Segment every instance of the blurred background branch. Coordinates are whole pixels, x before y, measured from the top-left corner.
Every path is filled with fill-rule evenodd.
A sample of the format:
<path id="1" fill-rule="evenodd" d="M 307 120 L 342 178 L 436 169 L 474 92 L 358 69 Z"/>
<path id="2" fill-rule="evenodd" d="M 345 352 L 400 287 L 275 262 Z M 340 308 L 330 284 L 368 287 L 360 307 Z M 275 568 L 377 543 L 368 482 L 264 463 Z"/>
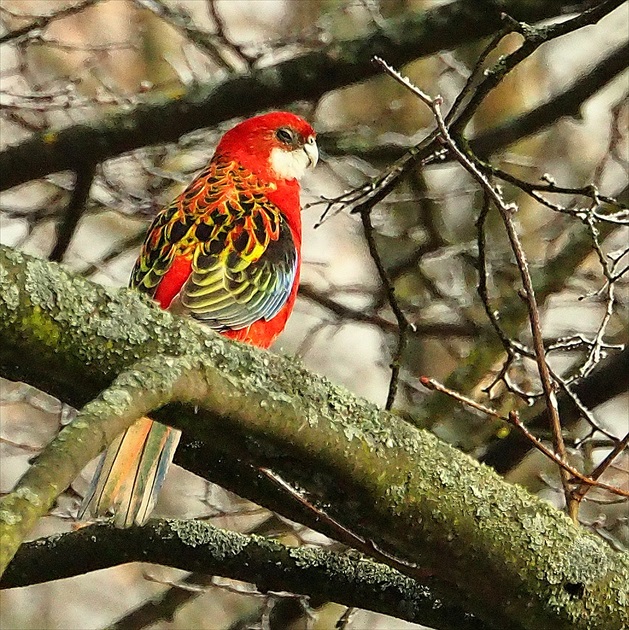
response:
<path id="1" fill-rule="evenodd" d="M 129 562 L 140 561 L 214 574 L 256 584 L 258 592 L 306 591 L 313 601 L 336 600 L 343 604 L 359 607 L 446 629 L 476 630 L 487 626 L 457 608 L 432 596 L 429 589 L 388 567 L 374 562 L 355 553 L 343 554 L 321 549 L 291 549 L 277 541 L 254 535 L 249 535 L 218 529 L 207 523 L 198 523 L 199 534 L 208 540 L 204 545 L 192 546 L 178 535 L 190 526 L 184 521 L 168 521 L 155 519 L 144 526 L 121 530 L 108 525 L 92 525 L 47 541 L 24 545 L 12 567 L 2 578 L 2 587 L 9 588 L 69 577 Z M 201 584 L 197 577 L 196 586 L 209 587 L 209 583 Z"/>
<path id="2" fill-rule="evenodd" d="M 393 63 L 405 63 L 448 47 L 456 47 L 493 32 L 500 24 L 500 12 L 491 2 L 480 10 L 469 0 L 463 0 L 417 14 L 409 13 L 386 23 L 386 29 L 379 28 L 370 37 L 338 42 L 273 65 L 253 69 L 249 73 L 208 85 L 194 85 L 187 91 L 178 91 L 174 98 L 160 98 L 158 103 L 143 102 L 130 111 L 109 112 L 106 119 L 94 124 L 84 124 L 45 133 L 0 152 L 0 191 L 54 172 L 76 168 L 86 159 L 96 162 L 151 144 L 175 141 L 182 135 L 203 127 L 212 126 L 236 116 L 246 116 L 264 108 L 285 106 L 293 101 L 319 98 L 330 91 L 375 75 L 377 71 L 370 59 L 376 53 L 387 57 Z M 507 5 L 500 3 L 500 9 L 521 20 L 536 21 L 555 16 L 567 8 L 574 9 L 574 2 L 527 2 L 523 0 L 511 0 Z M 168 5 L 152 0 L 146 4 L 160 8 L 157 13 L 163 19 L 180 27 L 182 17 L 167 9 Z M 610 10 L 623 2 L 615 0 L 602 3 Z"/>
<path id="3" fill-rule="evenodd" d="M 587 623 L 598 618 L 620 628 L 626 617 L 624 607 L 609 608 L 610 592 L 622 600 L 627 585 L 627 554 L 615 554 L 603 542 L 575 527 L 553 507 L 502 479 L 443 442 L 295 364 L 290 358 L 272 356 L 243 344 L 229 343 L 183 319 L 176 319 L 129 290 L 114 294 L 45 262 L 3 249 L 2 295 L 19 297 L 3 299 L 2 335 L 8 341 L 1 357 L 4 374 L 10 365 L 27 374 L 31 347 L 41 349 L 41 362 L 56 374 L 63 365 L 84 373 L 83 388 L 98 396 L 83 407 L 78 417 L 42 453 L 13 491 L 3 498 L 2 546 L 6 556 L 9 536 L 24 535 L 25 524 L 35 511 L 44 515 L 55 498 L 103 443 L 109 442 L 123 425 L 155 408 L 154 419 L 172 418 L 173 424 L 230 460 L 242 458 L 263 473 L 269 466 L 282 488 L 336 531 L 349 535 L 373 556 L 415 580 L 426 581 L 451 603 L 462 600 L 492 628 L 508 624 L 530 629 L 553 620 L 568 628 L 587 606 Z M 185 548 L 202 549 L 213 537 L 200 520 L 171 522 Z M 584 579 L 590 592 L 574 602 L 569 595 L 574 579 Z M 519 601 L 505 610 L 501 604 L 513 583 L 521 584 Z M 502 596 L 490 573 L 489 565 L 504 579 Z M 167 327 L 172 333 L 146 339 L 146 331 Z M 23 289 L 36 277 L 41 289 L 31 295 Z M 31 374 L 27 380 L 53 391 L 55 387 Z M 481 575 L 475 571 L 489 556 L 492 560 Z M 104 389 L 98 385 L 114 373 L 118 376 Z M 72 386 L 58 381 L 56 388 L 67 388 L 71 400 Z M 535 514 L 536 528 L 521 513 Z M 422 536 L 415 536 L 413 526 L 422 523 Z M 180 549 L 169 563 L 179 567 Z M 177 544 L 164 532 L 163 545 Z M 11 516 L 24 503 L 23 517 Z M 50 332 L 46 341 L 41 339 L 41 330 Z M 466 555 L 458 556 L 465 540 Z M 93 562 L 108 561 L 97 554 Z"/>

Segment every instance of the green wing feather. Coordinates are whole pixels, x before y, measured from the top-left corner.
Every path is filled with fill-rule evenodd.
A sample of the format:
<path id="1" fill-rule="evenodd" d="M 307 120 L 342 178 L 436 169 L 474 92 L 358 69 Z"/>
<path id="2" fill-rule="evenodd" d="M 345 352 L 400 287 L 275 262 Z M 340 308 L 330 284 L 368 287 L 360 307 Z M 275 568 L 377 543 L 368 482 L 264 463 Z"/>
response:
<path id="1" fill-rule="evenodd" d="M 192 272 L 178 292 L 179 309 L 219 330 L 244 328 L 261 319 L 270 320 L 276 315 L 288 299 L 296 277 L 298 257 L 291 231 L 279 208 L 268 199 L 269 185 L 262 185 L 254 175 L 232 162 L 222 164 L 212 162 L 174 202 L 157 216 L 147 235 L 141 254 L 132 273 L 131 285 L 153 296 L 160 282 L 169 282 L 168 273 L 177 257 L 184 257 L 192 262 Z"/>

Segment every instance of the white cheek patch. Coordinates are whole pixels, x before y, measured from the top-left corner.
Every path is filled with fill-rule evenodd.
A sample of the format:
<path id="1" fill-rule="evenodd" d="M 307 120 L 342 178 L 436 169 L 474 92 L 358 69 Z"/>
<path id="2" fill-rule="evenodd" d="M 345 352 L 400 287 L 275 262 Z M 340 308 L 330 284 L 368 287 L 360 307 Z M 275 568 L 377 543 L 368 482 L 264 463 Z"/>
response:
<path id="1" fill-rule="evenodd" d="M 310 159 L 303 149 L 291 151 L 276 147 L 271 150 L 270 157 L 270 162 L 271 168 L 279 179 L 300 179 L 304 174 L 310 164 Z"/>

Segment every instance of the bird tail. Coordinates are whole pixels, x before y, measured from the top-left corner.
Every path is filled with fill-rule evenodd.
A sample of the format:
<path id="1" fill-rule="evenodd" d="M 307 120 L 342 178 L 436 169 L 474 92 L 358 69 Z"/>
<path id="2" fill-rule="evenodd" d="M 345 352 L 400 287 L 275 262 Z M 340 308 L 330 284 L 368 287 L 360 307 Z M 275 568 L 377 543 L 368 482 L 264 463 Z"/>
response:
<path id="1" fill-rule="evenodd" d="M 115 440 L 102 455 L 98 467 L 79 511 L 79 519 L 87 512 L 96 517 L 105 515 L 109 509 L 114 512 L 114 526 L 125 528 L 134 524 L 141 525 L 147 520 L 157 500 L 157 496 L 163 484 L 167 470 L 173 457 L 182 432 L 144 417 L 135 423 Z"/>

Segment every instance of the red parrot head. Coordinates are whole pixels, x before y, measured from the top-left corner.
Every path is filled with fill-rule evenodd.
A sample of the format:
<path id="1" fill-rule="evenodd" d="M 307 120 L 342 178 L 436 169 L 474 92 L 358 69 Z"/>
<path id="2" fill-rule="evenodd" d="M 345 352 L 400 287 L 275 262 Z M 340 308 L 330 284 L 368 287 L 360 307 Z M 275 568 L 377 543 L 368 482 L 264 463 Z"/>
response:
<path id="1" fill-rule="evenodd" d="M 315 139 L 316 133 L 310 124 L 302 118 L 289 112 L 272 112 L 245 120 L 226 133 L 221 140 L 216 150 L 216 156 L 223 156 L 234 159 L 266 181 L 292 181 L 300 179 L 308 168 L 314 167 L 318 160 L 318 151 Z"/>

